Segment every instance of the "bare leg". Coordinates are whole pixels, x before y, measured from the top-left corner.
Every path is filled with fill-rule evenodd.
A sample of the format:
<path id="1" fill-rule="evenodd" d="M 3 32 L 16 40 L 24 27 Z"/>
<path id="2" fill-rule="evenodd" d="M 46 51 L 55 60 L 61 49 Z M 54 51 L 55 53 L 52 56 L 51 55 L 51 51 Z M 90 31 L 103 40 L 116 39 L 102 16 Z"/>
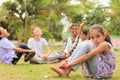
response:
<path id="1" fill-rule="evenodd" d="M 63 77 L 67 77 L 68 75 L 65 69 L 57 68 L 53 66 L 49 67 L 60 76 Z"/>

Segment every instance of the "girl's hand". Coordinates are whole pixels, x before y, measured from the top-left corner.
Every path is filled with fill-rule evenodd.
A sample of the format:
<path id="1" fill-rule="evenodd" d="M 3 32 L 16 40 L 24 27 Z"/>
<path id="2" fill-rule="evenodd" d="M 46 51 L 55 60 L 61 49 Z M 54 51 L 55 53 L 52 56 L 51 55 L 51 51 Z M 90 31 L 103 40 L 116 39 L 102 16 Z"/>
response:
<path id="1" fill-rule="evenodd" d="M 81 22 L 80 26 L 84 26 L 87 22 L 88 21 L 82 21 L 82 24 Z"/>
<path id="2" fill-rule="evenodd" d="M 65 59 L 66 57 L 66 53 L 63 53 L 62 55 L 62 59 Z"/>
<path id="3" fill-rule="evenodd" d="M 70 54 L 68 52 L 66 55 L 66 58 L 70 57 Z"/>
<path id="4" fill-rule="evenodd" d="M 32 49 L 30 49 L 29 52 L 36 52 Z"/>
<path id="5" fill-rule="evenodd" d="M 66 64 L 69 62 L 66 60 L 62 60 L 64 61 L 61 61 L 59 68 L 63 68 L 64 69 Z"/>
<path id="6" fill-rule="evenodd" d="M 13 49 L 17 52 L 23 52 L 23 49 L 19 48 L 15 48 Z"/>
<path id="7" fill-rule="evenodd" d="M 46 61 L 47 61 L 49 55 L 47 54 L 46 54 L 43 56 L 43 60 Z"/>
<path id="8" fill-rule="evenodd" d="M 70 66 L 67 64 L 65 64 L 64 67 L 66 69 L 70 69 Z"/>

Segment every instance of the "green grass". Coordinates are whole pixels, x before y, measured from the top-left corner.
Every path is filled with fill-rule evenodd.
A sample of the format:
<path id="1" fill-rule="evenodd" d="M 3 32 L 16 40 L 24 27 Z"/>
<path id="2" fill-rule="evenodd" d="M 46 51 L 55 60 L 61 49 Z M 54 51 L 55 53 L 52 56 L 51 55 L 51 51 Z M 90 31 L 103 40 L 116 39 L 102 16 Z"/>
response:
<path id="1" fill-rule="evenodd" d="M 0 80 L 93 80 L 95 79 L 85 78 L 83 77 L 81 67 L 75 72 L 71 72 L 68 78 L 64 78 L 58 77 L 56 73 L 51 70 L 50 70 L 49 66 L 52 65 L 57 67 L 59 64 L 60 63 L 48 64 L 43 64 L 33 65 L 28 63 L 30 62 L 25 63 L 23 60 L 23 56 L 22 58 L 17 65 L 13 66 L 13 65 L 0 64 Z M 119 80 L 120 78 L 120 67 L 119 69 L 120 63 L 120 51 L 116 51 L 117 62 L 117 66 L 116 71 L 112 76 L 112 78 L 106 80 Z M 61 50 L 61 47 L 55 47 L 50 49 L 52 49 L 52 51 L 57 50 Z M 50 76 L 47 78 L 43 77 L 45 76 Z"/>
<path id="2" fill-rule="evenodd" d="M 111 38 L 120 38 L 120 35 L 111 35 Z"/>

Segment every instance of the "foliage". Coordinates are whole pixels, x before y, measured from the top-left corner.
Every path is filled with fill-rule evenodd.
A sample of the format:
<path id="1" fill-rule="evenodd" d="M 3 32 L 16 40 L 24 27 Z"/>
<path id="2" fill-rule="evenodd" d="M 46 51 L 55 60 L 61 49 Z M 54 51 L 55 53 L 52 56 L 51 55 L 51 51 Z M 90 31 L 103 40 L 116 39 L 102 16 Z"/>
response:
<path id="1" fill-rule="evenodd" d="M 118 0 L 111 0 L 110 6 L 111 4 L 110 9 L 110 13 L 109 11 L 110 18 L 110 22 L 109 26 L 110 30 L 109 31 L 113 34 L 120 35 L 120 23 L 119 25 L 120 21 L 120 8 L 119 10 L 120 6 L 118 5 L 120 5 L 120 1 Z"/>
<path id="2" fill-rule="evenodd" d="M 17 38 L 19 43 L 20 42 L 24 42 L 25 39 L 27 41 L 31 36 L 31 31 L 30 33 L 31 29 L 31 28 L 28 27 L 27 29 L 23 29 L 22 26 L 20 29 L 19 27 L 16 31 L 16 36 L 19 36 Z M 24 34 L 22 33 L 27 32 Z"/>
<path id="3" fill-rule="evenodd" d="M 46 38 L 47 41 L 52 38 L 53 38 L 53 35 L 47 30 L 49 29 L 43 28 L 42 29 L 43 34 L 42 37 Z"/>

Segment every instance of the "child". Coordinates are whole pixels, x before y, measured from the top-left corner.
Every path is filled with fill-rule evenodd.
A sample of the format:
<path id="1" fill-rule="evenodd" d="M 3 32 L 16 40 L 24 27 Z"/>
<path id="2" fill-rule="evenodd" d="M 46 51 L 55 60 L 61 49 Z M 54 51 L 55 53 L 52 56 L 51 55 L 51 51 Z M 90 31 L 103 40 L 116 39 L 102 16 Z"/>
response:
<path id="1" fill-rule="evenodd" d="M 75 23 L 72 24 L 70 28 L 70 31 L 72 35 L 71 37 L 67 38 L 66 43 L 64 49 L 62 53 L 62 59 L 65 59 L 69 57 L 77 46 L 79 45 L 80 42 L 81 44 L 82 39 L 81 41 L 80 35 L 83 27 L 86 23 L 86 21 L 82 21 L 81 26 L 80 24 L 80 29 L 78 29 L 78 25 Z"/>
<path id="2" fill-rule="evenodd" d="M 47 39 L 40 37 L 42 36 L 42 32 L 40 27 L 36 25 L 34 27 L 33 25 L 32 32 L 32 36 L 28 41 L 28 47 L 32 49 L 34 49 L 36 54 L 35 55 L 31 60 L 31 63 L 47 63 L 48 59 L 49 61 L 49 56 L 51 51 L 46 40 Z M 45 47 L 47 52 L 46 54 L 43 54 L 42 49 L 43 51 L 43 47 Z"/>
<path id="3" fill-rule="evenodd" d="M 30 56 L 32 57 L 33 55 L 32 53 L 32 56 L 30 52 L 34 52 L 34 50 L 30 50 L 19 48 L 15 48 L 15 46 L 11 43 L 13 42 L 11 42 L 6 38 L 10 35 L 9 34 L 6 29 L 5 29 L 1 27 L 0 28 L 0 61 L 5 64 L 11 64 L 15 65 L 21 57 L 23 53 L 24 52 L 25 52 L 27 56 L 26 55 L 25 61 L 28 61 L 30 58 L 27 57 Z M 17 52 L 19 53 L 14 53 Z M 19 47 L 21 47 L 20 45 Z M 31 55 L 28 55 L 29 54 Z"/>
<path id="4" fill-rule="evenodd" d="M 71 55 L 69 53 L 72 49 L 75 44 L 77 46 L 78 43 L 82 41 L 81 40 L 79 36 L 78 35 L 78 25 L 75 23 L 73 23 L 70 28 L 70 31 L 72 36 L 66 39 L 66 42 L 64 48 L 62 52 L 62 59 L 65 59 L 69 57 Z"/>
<path id="5" fill-rule="evenodd" d="M 63 77 L 67 77 L 69 74 L 71 70 L 76 71 L 80 65 L 81 63 L 83 67 L 83 72 L 85 77 L 98 78 L 107 78 L 111 77 L 111 76 L 114 72 L 116 65 L 116 60 L 114 52 L 110 39 L 109 35 L 107 34 L 106 33 L 102 26 L 95 24 L 97 25 L 93 25 L 90 29 L 90 38 L 92 42 L 88 41 L 87 42 L 83 41 L 83 46 L 79 46 L 73 54 L 76 54 L 76 56 L 72 56 L 71 54 L 71 56 L 68 61 L 69 62 L 67 62 L 63 65 L 61 65 L 57 68 L 56 68 L 52 66 L 51 69 L 57 73 L 61 76 Z"/>

